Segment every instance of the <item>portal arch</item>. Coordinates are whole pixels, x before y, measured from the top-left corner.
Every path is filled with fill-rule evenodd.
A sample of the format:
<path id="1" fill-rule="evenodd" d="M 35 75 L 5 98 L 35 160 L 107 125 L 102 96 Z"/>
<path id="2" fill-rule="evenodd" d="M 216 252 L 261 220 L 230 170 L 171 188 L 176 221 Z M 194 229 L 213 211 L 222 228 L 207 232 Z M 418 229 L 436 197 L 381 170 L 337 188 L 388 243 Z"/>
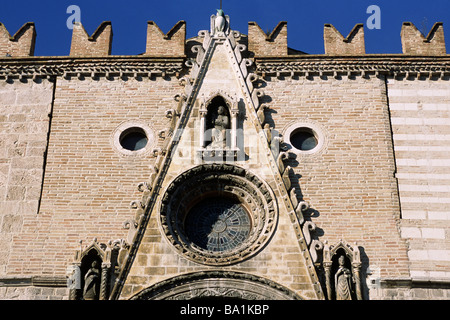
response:
<path id="1" fill-rule="evenodd" d="M 131 300 L 190 300 L 194 299 L 227 298 L 247 300 L 302 300 L 302 298 L 294 292 L 283 286 L 271 280 L 254 275 L 239 272 L 225 271 L 202 271 L 200 272 L 185 274 L 162 281 L 143 290 L 131 298 Z"/>

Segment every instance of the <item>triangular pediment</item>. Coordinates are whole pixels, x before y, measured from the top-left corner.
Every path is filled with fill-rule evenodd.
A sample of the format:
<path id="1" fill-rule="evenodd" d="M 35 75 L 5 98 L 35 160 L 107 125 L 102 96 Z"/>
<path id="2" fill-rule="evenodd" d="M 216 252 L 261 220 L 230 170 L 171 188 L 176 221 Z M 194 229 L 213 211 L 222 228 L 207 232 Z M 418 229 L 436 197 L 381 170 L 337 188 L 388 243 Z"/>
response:
<path id="1" fill-rule="evenodd" d="M 308 205 L 298 199 L 290 183 L 290 167 L 283 165 L 287 155 L 279 150 L 279 140 L 265 123 L 265 106 L 259 103 L 263 93 L 254 86 L 257 76 L 251 73 L 253 61 L 246 57 L 246 46 L 240 42 L 240 33 L 230 29 L 229 17 L 211 16 L 211 30 L 198 33 L 203 43 L 192 48 L 197 57 L 187 62 L 191 73 L 181 80 L 185 85 L 185 92 L 179 95 L 177 110 L 169 110 L 167 114 L 172 119 L 163 151 L 158 149 L 158 160 L 140 206 L 137 206 L 136 223 L 127 259 L 123 263 L 120 275 L 111 295 L 112 299 L 130 299 L 156 286 L 186 274 L 194 275 L 205 270 L 220 272 L 237 272 L 264 278 L 299 297 L 309 299 L 324 299 L 310 251 L 311 240 L 308 233 L 313 223 L 305 224 L 302 212 Z M 216 221 L 205 232 L 205 217 L 215 217 Z"/>

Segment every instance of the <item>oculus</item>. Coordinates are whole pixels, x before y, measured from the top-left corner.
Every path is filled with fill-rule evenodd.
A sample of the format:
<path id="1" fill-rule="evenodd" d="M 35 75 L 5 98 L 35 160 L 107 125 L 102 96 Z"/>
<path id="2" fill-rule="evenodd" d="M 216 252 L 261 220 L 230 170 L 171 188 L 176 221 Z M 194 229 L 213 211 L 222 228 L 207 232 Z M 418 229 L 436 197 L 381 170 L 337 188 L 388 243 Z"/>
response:
<path id="1" fill-rule="evenodd" d="M 181 255 L 196 262 L 208 265 L 229 265 L 243 261 L 258 253 L 268 242 L 272 236 L 277 224 L 278 216 L 277 204 L 273 192 L 268 185 L 251 172 L 236 166 L 225 164 L 205 164 L 193 168 L 176 177 L 167 188 L 161 200 L 160 217 L 160 224 L 165 237 Z"/>
<path id="2" fill-rule="evenodd" d="M 132 151 L 137 151 L 142 149 L 145 148 L 148 142 L 148 138 L 145 132 L 142 128 L 136 127 L 131 127 L 126 130 L 121 134 L 120 139 L 120 144 L 124 149 Z"/>
<path id="3" fill-rule="evenodd" d="M 303 151 L 308 151 L 313 149 L 317 147 L 318 143 L 318 139 L 317 139 L 316 135 L 312 129 L 304 127 L 302 127 L 295 130 L 291 133 L 289 138 L 292 146 L 297 149 Z"/>
<path id="4" fill-rule="evenodd" d="M 112 146 L 123 155 L 130 156 L 142 156 L 152 151 L 152 148 L 155 142 L 154 133 L 150 126 L 145 122 L 138 120 L 132 120 L 121 123 L 113 132 L 111 138 Z"/>
<path id="5" fill-rule="evenodd" d="M 285 139 L 286 144 L 290 151 L 298 155 L 308 155 L 315 154 L 321 151 L 326 145 L 326 133 L 320 125 L 311 122 L 307 120 L 303 121 L 301 120 L 290 123 L 283 131 L 282 134 Z"/>

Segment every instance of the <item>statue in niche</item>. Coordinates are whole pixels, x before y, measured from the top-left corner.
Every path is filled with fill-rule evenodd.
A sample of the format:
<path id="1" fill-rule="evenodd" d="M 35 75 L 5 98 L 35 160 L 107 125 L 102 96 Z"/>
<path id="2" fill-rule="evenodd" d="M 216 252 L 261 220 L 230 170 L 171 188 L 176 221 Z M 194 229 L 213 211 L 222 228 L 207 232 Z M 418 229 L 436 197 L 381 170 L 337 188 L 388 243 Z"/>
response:
<path id="1" fill-rule="evenodd" d="M 335 274 L 335 288 L 336 300 L 352 300 L 352 276 L 351 272 L 345 265 L 345 258 L 342 254 L 338 259 L 339 264 L 338 269 Z"/>
<path id="2" fill-rule="evenodd" d="M 211 116 L 209 120 L 208 126 L 211 130 L 211 142 L 207 148 L 214 149 L 226 149 L 226 132 L 228 128 L 229 130 L 230 124 L 230 119 L 228 115 L 227 110 L 223 105 L 219 105 L 216 110 L 212 110 Z"/>
<path id="3" fill-rule="evenodd" d="M 98 300 L 99 298 L 100 275 L 100 271 L 98 267 L 98 263 L 97 261 L 93 261 L 91 267 L 86 273 L 84 279 L 85 285 L 84 283 L 83 299 L 86 300 Z"/>

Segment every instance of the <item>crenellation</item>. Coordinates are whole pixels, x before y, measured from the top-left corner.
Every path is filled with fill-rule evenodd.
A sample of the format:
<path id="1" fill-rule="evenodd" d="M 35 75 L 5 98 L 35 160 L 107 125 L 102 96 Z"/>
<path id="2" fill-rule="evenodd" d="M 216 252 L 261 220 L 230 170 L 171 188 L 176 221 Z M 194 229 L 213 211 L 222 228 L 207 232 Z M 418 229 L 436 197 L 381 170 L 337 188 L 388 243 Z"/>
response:
<path id="1" fill-rule="evenodd" d="M 70 56 L 79 57 L 95 57 L 108 56 L 111 54 L 112 46 L 112 41 L 113 35 L 111 22 L 106 21 L 101 23 L 91 36 L 88 35 L 85 29 L 82 24 L 78 22 L 74 22 L 73 28 L 71 48 L 70 51 Z"/>
<path id="2" fill-rule="evenodd" d="M 403 54 L 412 55 L 425 55 L 432 56 L 445 55 L 447 54 L 446 50 L 444 32 L 443 23 L 439 22 L 435 23 L 429 33 L 426 37 L 417 29 L 415 25 L 410 22 L 404 22 L 402 26 L 401 33 L 401 38 Z"/>
<path id="3" fill-rule="evenodd" d="M 185 21 L 178 21 L 165 35 L 154 21 L 149 21 L 147 29 L 147 39 L 146 50 L 145 55 L 152 56 L 185 56 L 186 29 L 186 25 Z"/>
<path id="4" fill-rule="evenodd" d="M 26 22 L 12 37 L 7 30 L 4 24 L 0 23 L 0 58 L 7 57 L 13 57 L 11 58 L 32 56 L 34 55 L 36 36 L 35 26 L 33 22 Z"/>
<path id="5" fill-rule="evenodd" d="M 287 33 L 287 22 L 281 21 L 272 31 L 270 34 L 268 34 L 262 30 L 260 26 L 255 22 L 248 22 L 248 51 L 253 52 L 256 57 L 275 56 L 288 56 Z"/>
<path id="6" fill-rule="evenodd" d="M 342 35 L 333 25 L 329 24 L 325 24 L 324 29 L 324 39 L 325 55 L 365 55 L 364 24 L 356 24 L 349 34 L 345 39 Z"/>

